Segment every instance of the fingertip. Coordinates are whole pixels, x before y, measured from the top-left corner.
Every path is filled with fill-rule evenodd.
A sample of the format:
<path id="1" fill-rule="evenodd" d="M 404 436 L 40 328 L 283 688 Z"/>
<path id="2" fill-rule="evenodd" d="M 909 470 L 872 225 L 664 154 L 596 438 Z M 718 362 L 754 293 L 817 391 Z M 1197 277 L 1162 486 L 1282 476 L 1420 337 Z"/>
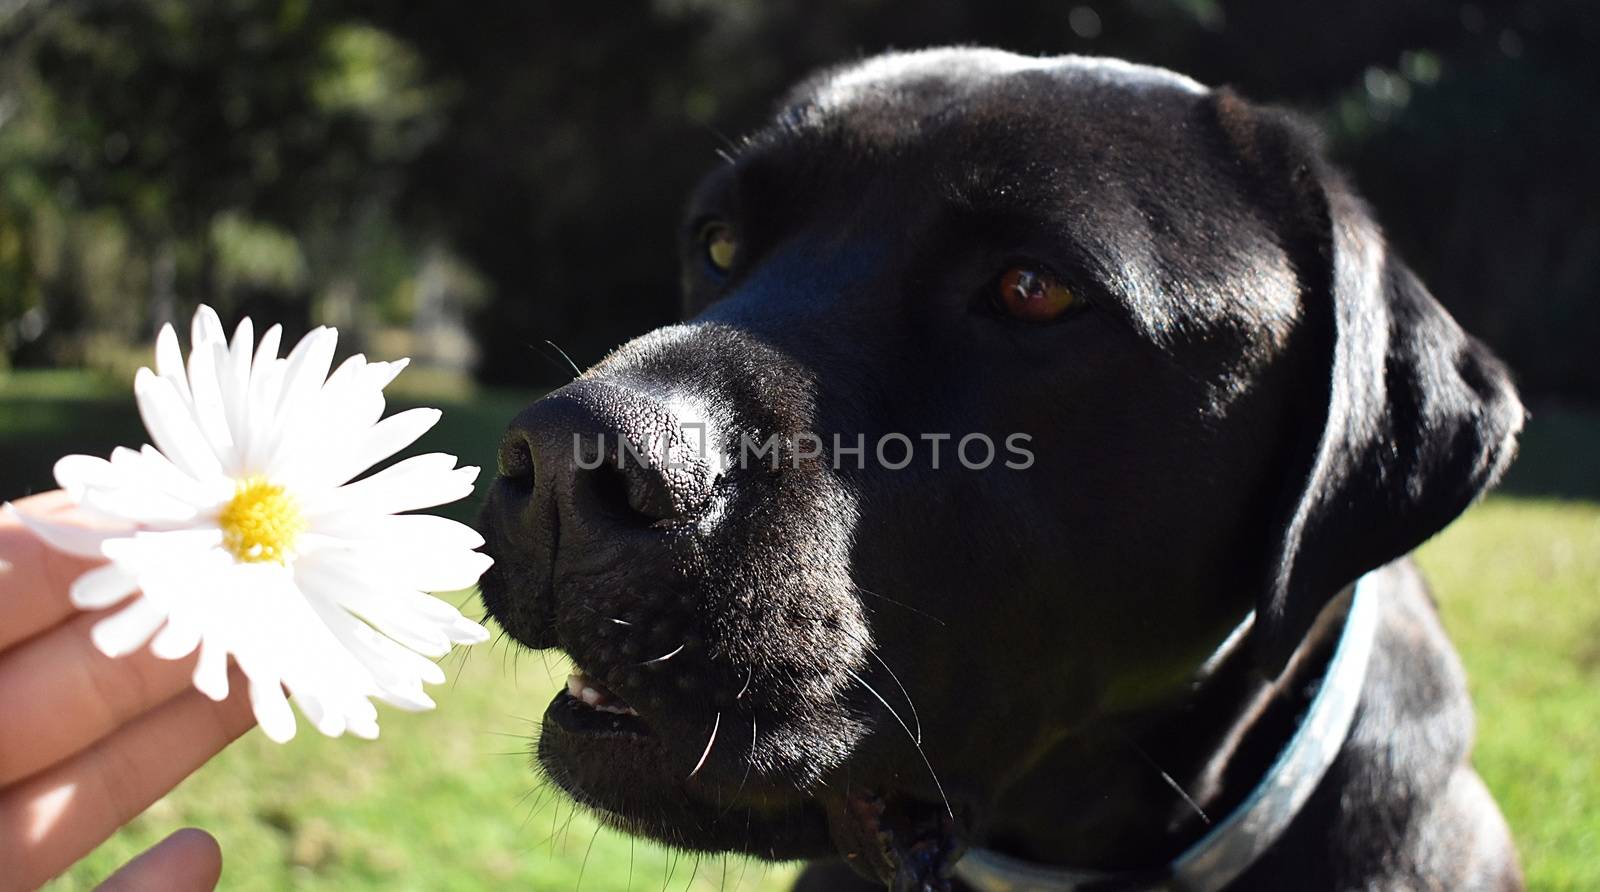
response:
<path id="1" fill-rule="evenodd" d="M 221 849 L 216 839 L 206 831 L 191 827 L 176 831 L 122 867 L 97 888 L 99 892 L 212 892 L 220 880 L 222 865 Z"/>
<path id="2" fill-rule="evenodd" d="M 7 502 L 7 506 L 16 506 L 11 510 L 24 510 L 40 515 L 46 515 L 66 511 L 74 506 L 74 502 L 65 490 L 58 488 L 17 498 Z"/>
<path id="3" fill-rule="evenodd" d="M 220 879 L 223 857 L 221 846 L 215 837 L 206 830 L 196 827 L 187 827 L 178 830 L 168 836 L 161 844 L 173 846 L 175 851 L 182 853 L 187 862 L 198 869 L 192 877 L 196 889 L 214 889 Z"/>

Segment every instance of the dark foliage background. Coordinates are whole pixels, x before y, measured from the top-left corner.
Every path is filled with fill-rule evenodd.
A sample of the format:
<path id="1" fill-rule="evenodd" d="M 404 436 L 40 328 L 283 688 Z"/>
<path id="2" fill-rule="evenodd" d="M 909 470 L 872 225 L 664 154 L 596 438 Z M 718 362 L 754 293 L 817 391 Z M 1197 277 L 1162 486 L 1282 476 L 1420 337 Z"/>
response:
<path id="1" fill-rule="evenodd" d="M 1130 0 L 1126 3 L 681 0 L 602 3 L 484 2 L 467 4 L 386 0 L 146 0 L 44 3 L 0 2 L 0 354 L 13 364 L 95 363 L 202 300 L 303 326 L 332 320 L 369 339 L 398 329 L 426 356 L 460 319 L 474 332 L 476 372 L 484 382 L 530 384 L 560 379 L 562 370 L 531 347 L 551 339 L 582 363 L 675 314 L 673 241 L 680 201 L 724 141 L 759 123 L 777 93 L 808 70 L 893 47 L 982 42 L 1028 53 L 1105 53 L 1163 65 L 1304 111 L 1322 126 L 1404 254 L 1466 327 L 1493 343 L 1533 395 L 1600 400 L 1600 364 L 1590 358 L 1600 329 L 1600 153 L 1600 13 L 1590 0 L 1453 3 L 1415 0 L 1288 4 L 1279 0 Z M 437 348 L 438 361 L 465 363 L 472 354 Z"/>

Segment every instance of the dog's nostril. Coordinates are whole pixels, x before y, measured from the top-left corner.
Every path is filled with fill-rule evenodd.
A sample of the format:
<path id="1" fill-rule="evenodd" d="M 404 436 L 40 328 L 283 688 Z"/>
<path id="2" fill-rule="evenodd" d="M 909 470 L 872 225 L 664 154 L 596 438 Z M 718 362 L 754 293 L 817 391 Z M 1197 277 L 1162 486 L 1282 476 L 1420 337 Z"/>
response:
<path id="1" fill-rule="evenodd" d="M 708 502 L 711 484 L 706 462 L 687 442 L 677 417 L 652 398 L 617 385 L 585 380 L 569 384 L 524 409 L 512 422 L 498 449 L 499 484 L 514 494 L 532 499 L 552 513 L 551 522 L 579 537 L 608 535 L 606 527 L 665 525 L 689 518 Z"/>
<path id="2" fill-rule="evenodd" d="M 616 514 L 632 513 L 628 492 L 628 483 L 622 472 L 608 462 L 586 473 L 586 478 L 598 504 Z"/>
<path id="3" fill-rule="evenodd" d="M 650 523 L 679 517 L 682 513 L 674 502 L 668 485 L 655 468 L 628 461 L 608 461 L 586 472 L 587 482 L 599 505 L 614 515 L 628 517 Z"/>
<path id="4" fill-rule="evenodd" d="M 534 468 L 532 447 L 526 435 L 520 431 L 514 429 L 509 431 L 502 437 L 497 456 L 497 471 L 500 477 L 529 485 L 533 484 Z"/>

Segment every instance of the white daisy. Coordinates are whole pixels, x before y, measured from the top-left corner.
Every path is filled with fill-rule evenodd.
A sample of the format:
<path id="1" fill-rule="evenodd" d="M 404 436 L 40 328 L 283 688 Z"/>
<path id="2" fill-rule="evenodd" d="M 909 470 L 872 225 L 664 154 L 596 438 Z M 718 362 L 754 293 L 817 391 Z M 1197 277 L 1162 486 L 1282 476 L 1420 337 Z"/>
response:
<path id="1" fill-rule="evenodd" d="M 337 332 L 319 327 L 279 359 L 280 328 L 274 325 L 255 346 L 251 321 L 244 318 L 229 345 L 217 314 L 203 305 L 194 317 L 187 368 L 170 325 L 157 338 L 155 373 L 141 367 L 134 382 L 137 402 L 154 447 L 115 449 L 109 461 L 79 454 L 62 458 L 55 467 L 56 480 L 79 506 L 104 524 L 92 530 L 14 512 L 45 541 L 63 551 L 110 561 L 81 575 L 71 586 L 72 602 L 87 610 L 133 600 L 91 630 L 96 647 L 112 658 L 134 652 L 146 643 L 161 658 L 178 659 L 200 649 L 193 684 L 213 700 L 227 697 L 230 654 L 248 679 L 253 710 L 266 735 L 279 742 L 292 738 L 296 725 L 284 688 L 307 719 L 326 735 L 378 736 L 375 698 L 410 711 L 434 707 L 423 686 L 445 678 L 435 661 L 457 643 L 482 643 L 486 630 L 428 592 L 471 587 L 490 563 L 477 532 L 450 519 L 402 513 L 452 502 L 470 494 L 479 469 L 455 466 L 455 456 L 435 453 L 408 458 L 353 483 L 355 477 L 410 445 L 439 420 L 439 410 L 414 409 L 383 418 L 383 390 L 406 365 L 349 358 L 329 376 Z"/>

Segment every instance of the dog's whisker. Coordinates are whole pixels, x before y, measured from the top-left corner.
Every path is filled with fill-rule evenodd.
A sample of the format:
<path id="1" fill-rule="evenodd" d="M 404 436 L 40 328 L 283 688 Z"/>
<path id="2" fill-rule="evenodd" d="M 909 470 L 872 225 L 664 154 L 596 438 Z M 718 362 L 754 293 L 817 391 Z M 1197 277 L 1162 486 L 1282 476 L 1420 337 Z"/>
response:
<path id="1" fill-rule="evenodd" d="M 701 862 L 701 855 L 696 853 L 689 878 L 686 882 L 684 889 L 687 891 L 691 888 L 698 874 L 698 869 Z"/>
<path id="2" fill-rule="evenodd" d="M 566 852 L 571 830 L 579 810 L 579 804 L 575 803 L 573 808 L 569 815 L 567 821 L 562 825 L 560 848 L 563 856 Z"/>
<path id="3" fill-rule="evenodd" d="M 600 832 L 601 827 L 597 825 L 585 852 L 575 884 L 574 892 L 581 892 L 581 885 L 588 861 L 592 853 L 595 842 Z"/>
<path id="4" fill-rule="evenodd" d="M 717 737 L 722 714 L 720 710 L 716 715 L 711 733 L 705 748 L 699 760 L 687 777 L 692 778 L 699 772 L 706 762 L 711 752 Z"/>
<path id="5" fill-rule="evenodd" d="M 753 678 L 753 667 L 747 667 L 747 674 L 743 685 L 738 693 L 735 697 L 735 700 L 741 700 L 747 692 Z"/>
<path id="6" fill-rule="evenodd" d="M 893 670 L 882 657 L 875 648 L 868 645 L 868 652 L 890 676 L 904 697 L 912 714 L 915 727 L 914 741 L 920 746 L 922 742 L 922 731 L 919 715 L 915 704 L 906 688 Z"/>
<path id="7" fill-rule="evenodd" d="M 686 643 L 680 645 L 669 652 L 663 655 L 638 663 L 639 666 L 646 666 L 664 663 L 681 653 L 687 647 Z"/>
<path id="8" fill-rule="evenodd" d="M 569 368 L 573 371 L 573 379 L 580 377 L 582 373 L 580 369 L 560 346 L 551 340 L 544 339 L 544 343 L 557 352 L 565 364 L 563 371 Z M 542 349 L 533 344 L 527 344 L 528 349 L 538 353 L 543 358 L 554 363 L 554 359 Z"/>
<path id="9" fill-rule="evenodd" d="M 732 139 L 719 129 L 708 124 L 703 127 L 716 139 L 722 144 L 714 150 L 716 155 L 730 165 L 735 164 L 739 155 L 743 152 L 743 148 L 739 142 Z"/>
<path id="10" fill-rule="evenodd" d="M 626 620 L 601 613 L 592 606 L 585 604 L 576 604 L 574 606 L 602 619 L 614 624 L 625 627 L 631 627 L 635 624 Z"/>
<path id="11" fill-rule="evenodd" d="M 456 688 L 464 672 L 473 651 L 469 648 L 460 648 L 462 655 L 456 665 L 454 674 L 451 679 L 450 687 L 453 692 Z"/>
<path id="12" fill-rule="evenodd" d="M 1198 804 L 1167 771 L 1162 768 L 1130 735 L 1120 729 L 1114 729 L 1117 733 L 1144 762 L 1158 774 L 1168 787 L 1172 789 L 1194 812 L 1205 825 L 1209 826 L 1213 823 L 1210 818 Z"/>
<path id="13" fill-rule="evenodd" d="M 676 869 L 676 852 L 670 852 L 666 864 L 666 869 L 661 890 L 664 892 L 669 886 Z"/>
<path id="14" fill-rule="evenodd" d="M 582 371 L 579 367 L 561 347 L 551 340 L 545 338 L 545 343 L 555 350 L 573 371 L 574 378 L 582 376 Z"/>
<path id="15" fill-rule="evenodd" d="M 855 589 L 859 592 L 873 597 L 921 616 L 943 627 L 948 627 L 945 622 L 933 614 L 914 606 L 866 588 L 858 584 L 852 583 Z"/>
<path id="16" fill-rule="evenodd" d="M 736 800 L 746 786 L 755 762 L 758 739 L 757 720 L 756 715 L 751 715 L 751 741 L 749 753 L 745 760 L 746 764 L 739 784 L 732 799 Z M 730 801 L 717 817 L 718 822 L 735 808 L 736 801 Z"/>
<path id="17" fill-rule="evenodd" d="M 745 876 L 751 860 L 748 856 L 741 859 L 741 864 L 739 876 L 735 885 L 735 889 L 740 889 L 744 887 Z M 747 837 L 748 835 L 748 824 L 747 826 Z"/>
<path id="18" fill-rule="evenodd" d="M 848 668 L 844 670 L 878 700 L 896 721 L 912 741 L 916 750 L 924 763 L 937 790 L 949 816 L 953 819 L 954 813 L 940 780 L 925 752 L 920 741 L 903 719 L 881 694 L 853 670 Z"/>

